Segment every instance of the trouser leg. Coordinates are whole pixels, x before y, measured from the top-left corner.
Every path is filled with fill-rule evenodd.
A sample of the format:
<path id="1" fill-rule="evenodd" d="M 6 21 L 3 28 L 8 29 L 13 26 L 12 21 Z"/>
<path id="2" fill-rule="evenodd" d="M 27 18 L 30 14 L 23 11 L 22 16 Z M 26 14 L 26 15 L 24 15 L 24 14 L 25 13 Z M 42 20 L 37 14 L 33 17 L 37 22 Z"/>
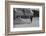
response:
<path id="1" fill-rule="evenodd" d="M 33 16 L 30 16 L 30 19 L 32 23 Z"/>

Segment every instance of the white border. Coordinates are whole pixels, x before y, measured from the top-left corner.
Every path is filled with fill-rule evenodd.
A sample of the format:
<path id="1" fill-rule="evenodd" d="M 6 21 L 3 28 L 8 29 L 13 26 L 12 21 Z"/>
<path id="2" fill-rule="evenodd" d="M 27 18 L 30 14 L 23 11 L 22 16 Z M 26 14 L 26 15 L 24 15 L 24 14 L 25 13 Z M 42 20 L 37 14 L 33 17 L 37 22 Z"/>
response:
<path id="1" fill-rule="evenodd" d="M 38 30 L 42 30 L 42 6 L 35 6 L 29 5 L 31 6 L 25 5 L 26 6 L 22 5 L 10 5 L 10 30 L 11 32 L 22 31 L 33 31 Z M 24 28 L 26 27 L 22 28 L 13 28 L 13 8 L 31 8 L 35 9 L 38 8 L 39 10 L 40 17 L 39 18 L 39 27 L 28 27 Z"/>

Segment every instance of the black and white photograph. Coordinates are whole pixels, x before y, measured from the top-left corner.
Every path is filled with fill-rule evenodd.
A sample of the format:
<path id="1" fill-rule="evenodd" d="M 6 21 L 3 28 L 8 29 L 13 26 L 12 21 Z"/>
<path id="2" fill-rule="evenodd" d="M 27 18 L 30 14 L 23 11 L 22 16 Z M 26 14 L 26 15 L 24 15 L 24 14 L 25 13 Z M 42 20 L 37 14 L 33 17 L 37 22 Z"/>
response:
<path id="1" fill-rule="evenodd" d="M 42 16 L 43 16 L 42 12 L 43 14 L 42 10 L 42 6 L 38 6 L 28 5 L 11 5 L 10 10 L 10 24 L 11 30 L 10 28 L 11 32 L 24 31 L 31 31 L 42 30 Z"/>
<path id="2" fill-rule="evenodd" d="M 16 28 L 29 27 L 39 27 L 39 9 L 38 8 L 32 9 L 34 8 L 13 8 L 13 27 Z"/>

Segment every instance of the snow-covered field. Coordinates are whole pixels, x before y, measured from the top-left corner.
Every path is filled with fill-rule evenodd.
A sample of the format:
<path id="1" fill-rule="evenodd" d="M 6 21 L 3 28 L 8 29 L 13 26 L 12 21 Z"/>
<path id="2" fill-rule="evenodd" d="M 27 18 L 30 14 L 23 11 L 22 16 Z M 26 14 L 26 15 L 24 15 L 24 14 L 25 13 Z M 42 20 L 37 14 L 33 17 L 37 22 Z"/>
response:
<path id="1" fill-rule="evenodd" d="M 15 21 L 14 25 L 14 28 L 25 27 L 38 27 L 39 25 L 39 17 L 33 17 L 32 21 L 31 23 L 30 19 L 24 19 L 20 18 L 15 20 L 14 23 Z"/>

